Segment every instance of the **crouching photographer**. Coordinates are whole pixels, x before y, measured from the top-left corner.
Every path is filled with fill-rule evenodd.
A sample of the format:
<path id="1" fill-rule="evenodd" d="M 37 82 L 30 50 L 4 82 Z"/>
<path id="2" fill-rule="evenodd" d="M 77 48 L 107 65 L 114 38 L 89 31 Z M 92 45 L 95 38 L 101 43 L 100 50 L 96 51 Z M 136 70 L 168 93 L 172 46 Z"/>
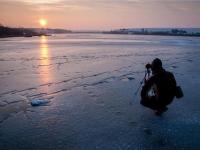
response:
<path id="1" fill-rule="evenodd" d="M 146 66 L 148 78 L 146 79 L 145 77 L 145 82 L 143 88 L 142 86 L 141 95 L 141 99 L 140 103 L 144 106 L 154 110 L 156 115 L 160 115 L 164 112 L 168 110 L 167 105 L 169 105 L 173 100 L 175 96 L 179 98 L 183 96 L 183 94 L 180 87 L 177 87 L 177 84 L 174 76 L 173 73 L 166 71 L 162 66 L 162 61 L 158 58 L 157 58 L 153 60 L 151 64 L 147 64 Z M 152 71 L 152 75 L 150 77 L 150 75 Z M 177 93 L 177 89 L 179 88 L 179 90 Z"/>

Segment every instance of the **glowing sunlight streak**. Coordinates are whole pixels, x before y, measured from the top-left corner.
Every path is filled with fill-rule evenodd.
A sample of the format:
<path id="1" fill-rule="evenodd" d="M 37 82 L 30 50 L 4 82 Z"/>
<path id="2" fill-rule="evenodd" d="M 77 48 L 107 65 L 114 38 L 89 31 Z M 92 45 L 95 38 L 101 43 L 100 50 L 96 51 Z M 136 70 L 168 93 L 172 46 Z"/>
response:
<path id="1" fill-rule="evenodd" d="M 47 37 L 43 36 L 41 36 L 41 40 L 40 41 L 41 45 L 44 44 L 48 43 L 47 42 Z M 48 46 L 47 44 L 46 46 Z"/>
<path id="2" fill-rule="evenodd" d="M 50 55 L 50 51 L 48 45 L 48 41 L 47 37 L 43 36 L 41 36 L 40 43 L 40 59 L 39 66 L 40 78 L 42 82 L 43 83 L 45 84 L 51 82 L 52 78 L 52 77 L 50 69 L 51 65 Z"/>

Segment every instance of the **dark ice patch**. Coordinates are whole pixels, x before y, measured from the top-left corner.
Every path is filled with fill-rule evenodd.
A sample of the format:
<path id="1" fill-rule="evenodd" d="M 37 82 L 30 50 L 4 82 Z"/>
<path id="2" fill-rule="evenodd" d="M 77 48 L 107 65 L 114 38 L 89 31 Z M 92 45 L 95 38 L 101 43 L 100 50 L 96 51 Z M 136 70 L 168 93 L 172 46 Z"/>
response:
<path id="1" fill-rule="evenodd" d="M 176 68 L 178 68 L 178 66 L 172 65 L 174 66 L 170 66 L 175 69 Z"/>
<path id="2" fill-rule="evenodd" d="M 132 77 L 127 77 L 129 81 L 130 80 L 134 80 L 136 78 Z"/>
<path id="3" fill-rule="evenodd" d="M 190 59 L 186 60 L 189 62 L 193 62 L 194 61 Z"/>
<path id="4" fill-rule="evenodd" d="M 148 128 L 144 128 L 143 130 L 145 134 L 150 135 L 152 135 L 152 130 Z"/>

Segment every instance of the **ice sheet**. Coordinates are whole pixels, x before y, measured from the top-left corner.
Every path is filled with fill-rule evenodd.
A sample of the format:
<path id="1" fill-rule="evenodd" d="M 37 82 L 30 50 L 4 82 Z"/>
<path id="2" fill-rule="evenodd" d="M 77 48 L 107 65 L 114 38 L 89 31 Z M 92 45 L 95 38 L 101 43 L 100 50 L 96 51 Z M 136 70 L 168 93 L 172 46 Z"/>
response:
<path id="1" fill-rule="evenodd" d="M 16 38 L 0 39 L 0 132 L 0 147 L 7 150 L 12 148 L 19 149 L 67 149 L 84 150 L 103 149 L 108 150 L 125 149 L 197 149 L 200 145 L 198 141 L 200 129 L 199 91 L 200 85 L 199 75 L 200 71 L 200 38 L 188 37 L 143 36 L 125 35 L 92 34 L 66 34 L 47 37 Z M 139 103 L 139 96 L 135 97 L 134 94 L 144 76 L 145 64 L 152 61 L 156 56 L 163 60 L 164 67 L 175 74 L 178 84 L 182 86 L 185 97 L 180 100 L 176 100 L 170 105 L 169 110 L 161 117 L 155 116 L 151 110 L 142 107 Z M 31 107 L 31 101 L 35 99 L 44 99 L 51 102 L 46 106 L 40 107 Z"/>

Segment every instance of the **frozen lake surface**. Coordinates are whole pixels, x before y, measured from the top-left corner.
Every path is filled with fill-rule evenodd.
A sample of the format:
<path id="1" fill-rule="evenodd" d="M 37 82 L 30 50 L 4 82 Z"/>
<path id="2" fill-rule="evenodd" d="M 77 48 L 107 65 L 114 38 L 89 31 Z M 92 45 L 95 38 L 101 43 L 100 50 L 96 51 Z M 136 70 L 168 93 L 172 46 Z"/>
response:
<path id="1" fill-rule="evenodd" d="M 199 77 L 200 69 L 200 38 L 190 37 L 148 36 L 92 34 L 64 34 L 47 37 L 15 38 L 0 39 L 0 150 L 7 150 L 84 150 L 157 150 L 164 149 L 168 150 L 177 149 L 199 149 L 200 145 L 199 141 L 200 137 L 200 81 Z M 173 72 L 179 85 L 182 85 L 185 97 L 179 100 L 175 99 L 173 103 L 169 106 L 169 110 L 161 117 L 155 116 L 151 110 L 143 107 L 139 104 L 140 98 L 133 95 L 144 75 L 145 69 L 145 64 L 152 61 L 155 57 L 162 58 L 165 69 Z M 45 105 L 34 107 L 31 106 L 31 101 L 40 100 L 49 101 Z"/>

